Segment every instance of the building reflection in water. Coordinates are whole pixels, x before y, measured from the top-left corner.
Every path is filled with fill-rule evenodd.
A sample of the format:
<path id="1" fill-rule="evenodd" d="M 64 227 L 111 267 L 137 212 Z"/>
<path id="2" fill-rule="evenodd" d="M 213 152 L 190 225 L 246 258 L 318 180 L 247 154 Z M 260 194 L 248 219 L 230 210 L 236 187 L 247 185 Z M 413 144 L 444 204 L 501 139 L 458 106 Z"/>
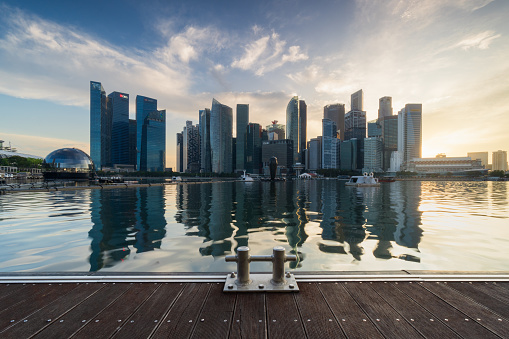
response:
<path id="1" fill-rule="evenodd" d="M 89 233 L 91 240 L 90 271 L 97 271 L 103 268 L 112 266 L 128 257 L 134 249 L 139 253 L 161 248 L 161 243 L 166 233 L 166 220 L 164 214 L 165 210 L 164 187 L 129 189 L 121 190 L 115 189 L 91 190 L 91 218 L 93 226 Z"/>

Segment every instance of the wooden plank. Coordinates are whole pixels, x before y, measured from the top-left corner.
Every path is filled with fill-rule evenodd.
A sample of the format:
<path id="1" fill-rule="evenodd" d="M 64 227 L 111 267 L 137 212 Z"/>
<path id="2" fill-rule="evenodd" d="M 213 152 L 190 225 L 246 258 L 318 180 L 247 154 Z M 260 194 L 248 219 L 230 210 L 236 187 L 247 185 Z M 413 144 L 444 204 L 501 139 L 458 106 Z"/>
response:
<path id="1" fill-rule="evenodd" d="M 163 338 L 188 338 L 198 320 L 201 310 L 209 292 L 211 285 L 210 283 L 191 283 L 186 286 L 181 295 L 162 321 L 152 337 L 156 339 Z"/>
<path id="2" fill-rule="evenodd" d="M 297 307 L 293 293 L 266 293 L 266 300 L 267 316 L 268 338 L 301 338 L 306 337 L 306 334 L 302 324 L 302 320 Z"/>
<path id="3" fill-rule="evenodd" d="M 482 291 L 483 288 L 487 287 L 487 293 L 495 287 L 494 285 L 493 287 L 487 286 L 481 286 L 485 283 L 476 283 L 472 284 L 464 282 L 450 282 L 446 285 L 452 288 L 469 298 L 507 319 L 509 319 L 509 304 L 496 298 L 489 294 Z M 509 290 L 507 290 L 508 294 L 509 296 Z M 505 291 L 502 287 L 501 289 Z"/>
<path id="4" fill-rule="evenodd" d="M 396 287 L 414 300 L 429 312 L 433 314 L 434 318 L 430 318 L 430 322 L 441 321 L 445 323 L 458 334 L 466 338 L 495 338 L 495 335 L 456 309 L 440 298 L 422 287 L 423 283 L 415 283 L 411 284 L 405 283 L 393 283 Z"/>
<path id="5" fill-rule="evenodd" d="M 27 289 L 22 289 L 27 293 L 16 297 L 20 297 L 25 298 L 18 302 L 0 314 L 0 331 L 4 330 L 12 325 L 16 324 L 29 315 L 60 297 L 62 289 L 65 293 L 67 289 L 63 286 L 46 284 L 35 284 L 37 285 L 31 286 Z"/>
<path id="6" fill-rule="evenodd" d="M 381 334 L 371 321 L 367 321 L 367 317 L 363 310 L 359 307 L 355 301 L 343 286 L 345 283 L 323 283 L 318 285 L 326 301 L 348 338 L 382 338 Z"/>
<path id="7" fill-rule="evenodd" d="M 4 300 L 1 300 L 12 294 L 21 293 L 22 293 L 21 290 L 27 287 L 27 284 L 0 284 L 0 306 L 0 310 L 7 306 Z"/>
<path id="8" fill-rule="evenodd" d="M 491 282 L 486 282 L 484 283 L 481 282 L 477 283 L 472 283 L 472 287 L 473 286 L 483 292 L 507 304 L 509 304 L 509 290 L 502 287 L 497 284 L 499 283 Z"/>
<path id="9" fill-rule="evenodd" d="M 113 337 L 122 338 L 146 338 L 150 336 L 153 331 L 160 322 L 179 295 L 186 284 L 172 283 L 164 283 L 152 294 L 146 302 L 141 305 L 131 317 L 124 324 L 119 331 L 115 333 Z"/>
<path id="10" fill-rule="evenodd" d="M 130 286 L 129 284 L 102 284 L 96 283 L 97 285 L 101 285 L 105 286 L 101 290 L 87 298 L 57 319 L 52 320 L 51 324 L 35 336 L 35 338 L 65 338 L 69 337 L 90 321 L 107 306 L 123 294 Z"/>
<path id="11" fill-rule="evenodd" d="M 444 300 L 451 305 L 458 309 L 463 313 L 470 317 L 486 328 L 504 338 L 509 338 L 509 328 L 507 320 L 503 319 L 498 315 L 490 310 L 482 306 L 453 289 L 448 287 L 446 283 L 424 283 L 423 286 Z"/>
<path id="12" fill-rule="evenodd" d="M 312 338 L 346 338 L 338 322 L 332 313 L 319 290 L 316 283 L 303 283 L 299 284 L 300 291 L 294 295 L 307 335 Z"/>
<path id="13" fill-rule="evenodd" d="M 103 310 L 94 320 L 89 322 L 75 334 L 74 338 L 88 338 L 109 337 L 115 333 L 140 306 L 146 301 L 159 285 L 160 284 L 146 283 L 132 283 L 130 288 L 119 298 L 113 303 Z M 95 320 L 100 320 L 99 322 L 95 322 Z"/>
<path id="14" fill-rule="evenodd" d="M 44 295 L 47 290 L 54 286 L 53 284 L 27 284 L 24 288 L 14 293 L 7 295 L 1 302 L 0 320 L 0 324 L 3 324 L 4 317 L 10 318 L 12 313 L 12 309 L 17 308 L 23 303 L 25 303 L 29 300 L 39 297 L 40 295 Z"/>
<path id="15" fill-rule="evenodd" d="M 413 300 L 399 290 L 392 284 L 385 282 L 374 282 L 369 285 L 389 304 L 403 317 L 426 338 L 435 338 L 439 339 L 444 338 L 458 338 L 459 336 L 443 323 L 439 321 L 432 321 L 428 320 L 435 317 L 423 308 Z"/>
<path id="16" fill-rule="evenodd" d="M 420 337 L 419 332 L 388 304 L 369 286 L 369 283 L 355 282 L 351 283 L 345 283 L 344 285 L 347 290 L 385 337 L 392 338 L 415 338 Z"/>
<path id="17" fill-rule="evenodd" d="M 509 289 L 509 282 L 497 282 L 497 286 L 498 285 L 504 288 Z"/>
<path id="18" fill-rule="evenodd" d="M 45 302 L 43 308 L 39 308 L 38 310 L 14 326 L 1 333 L 7 337 L 18 338 L 26 338 L 30 337 L 51 324 L 51 321 L 58 318 L 63 314 L 74 307 L 104 286 L 101 284 L 62 284 L 60 292 L 59 290 L 60 297 L 49 304 Z M 65 293 L 66 289 L 70 289 L 69 293 Z"/>
<path id="19" fill-rule="evenodd" d="M 196 323 L 195 327 L 191 336 L 193 338 L 225 338 L 228 336 L 233 316 L 233 311 L 235 303 L 236 294 L 223 292 L 224 283 L 213 283 L 202 310 L 199 316 L 200 321 Z"/>
<path id="20" fill-rule="evenodd" d="M 267 334 L 265 314 L 265 293 L 238 293 L 233 317 L 233 321 L 230 336 L 230 338 L 267 338 Z"/>

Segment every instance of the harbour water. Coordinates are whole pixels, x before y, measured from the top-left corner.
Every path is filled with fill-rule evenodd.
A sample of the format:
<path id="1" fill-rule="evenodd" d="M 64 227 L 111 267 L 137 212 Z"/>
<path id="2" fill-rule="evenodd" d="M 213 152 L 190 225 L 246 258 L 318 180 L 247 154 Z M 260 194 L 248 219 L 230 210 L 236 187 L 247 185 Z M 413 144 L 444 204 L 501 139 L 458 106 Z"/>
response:
<path id="1" fill-rule="evenodd" d="M 171 185 L 154 187 L 0 194 L 0 272 L 74 272 L 78 271 L 127 272 L 222 272 L 235 270 L 235 264 L 224 262 L 224 256 L 233 253 L 238 246 L 249 246 L 252 254 L 270 254 L 274 246 L 284 246 L 288 253 L 298 254 L 300 261 L 288 264 L 293 271 L 430 270 L 465 271 L 509 271 L 509 182 L 436 182 L 402 181 L 364 188 L 345 187 L 344 182 L 335 180 L 312 180 L 281 182 L 233 182 Z M 269 263 L 252 263 L 251 271 L 270 271 Z"/>

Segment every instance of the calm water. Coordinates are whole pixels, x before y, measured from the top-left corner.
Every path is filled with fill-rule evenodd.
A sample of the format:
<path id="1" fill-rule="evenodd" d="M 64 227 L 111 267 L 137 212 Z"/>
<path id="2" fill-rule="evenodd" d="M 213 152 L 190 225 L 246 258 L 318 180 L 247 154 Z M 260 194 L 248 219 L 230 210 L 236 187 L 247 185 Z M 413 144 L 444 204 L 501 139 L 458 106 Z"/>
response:
<path id="1" fill-rule="evenodd" d="M 130 189 L 84 190 L 61 192 L 37 192 L 0 195 L 0 272 L 40 271 L 205 272 L 235 270 L 235 263 L 224 263 L 224 256 L 233 253 L 238 246 L 249 246 L 254 254 L 270 254 L 274 246 L 282 244 L 289 252 L 301 254 L 299 263 L 289 263 L 292 269 L 306 271 L 427 269 L 432 270 L 509 271 L 509 182 L 405 182 L 385 183 L 379 188 L 352 188 L 337 180 L 318 180 L 281 183 L 212 183 Z M 252 271 L 271 270 L 268 263 L 252 263 Z"/>

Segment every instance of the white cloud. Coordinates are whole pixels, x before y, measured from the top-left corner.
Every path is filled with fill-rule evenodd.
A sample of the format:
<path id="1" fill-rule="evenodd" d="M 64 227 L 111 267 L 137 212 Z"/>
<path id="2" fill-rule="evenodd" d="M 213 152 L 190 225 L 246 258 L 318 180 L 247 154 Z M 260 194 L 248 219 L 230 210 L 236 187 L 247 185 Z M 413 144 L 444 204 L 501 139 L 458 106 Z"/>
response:
<path id="1" fill-rule="evenodd" d="M 501 34 L 495 34 L 495 31 L 488 30 L 478 34 L 468 37 L 459 42 L 456 46 L 466 50 L 473 48 L 477 48 L 483 50 L 488 49 L 490 45 L 493 41 L 501 36 Z"/>
<path id="2" fill-rule="evenodd" d="M 290 46 L 285 54 L 286 41 L 280 39 L 279 35 L 274 32 L 270 35 L 267 35 L 247 45 L 244 49 L 244 54 L 239 58 L 234 60 L 231 65 L 232 68 L 238 68 L 244 70 L 251 70 L 256 76 L 261 76 L 282 66 L 286 63 L 294 63 L 303 60 L 307 60 L 308 58 L 307 54 L 301 51 L 299 46 Z"/>

